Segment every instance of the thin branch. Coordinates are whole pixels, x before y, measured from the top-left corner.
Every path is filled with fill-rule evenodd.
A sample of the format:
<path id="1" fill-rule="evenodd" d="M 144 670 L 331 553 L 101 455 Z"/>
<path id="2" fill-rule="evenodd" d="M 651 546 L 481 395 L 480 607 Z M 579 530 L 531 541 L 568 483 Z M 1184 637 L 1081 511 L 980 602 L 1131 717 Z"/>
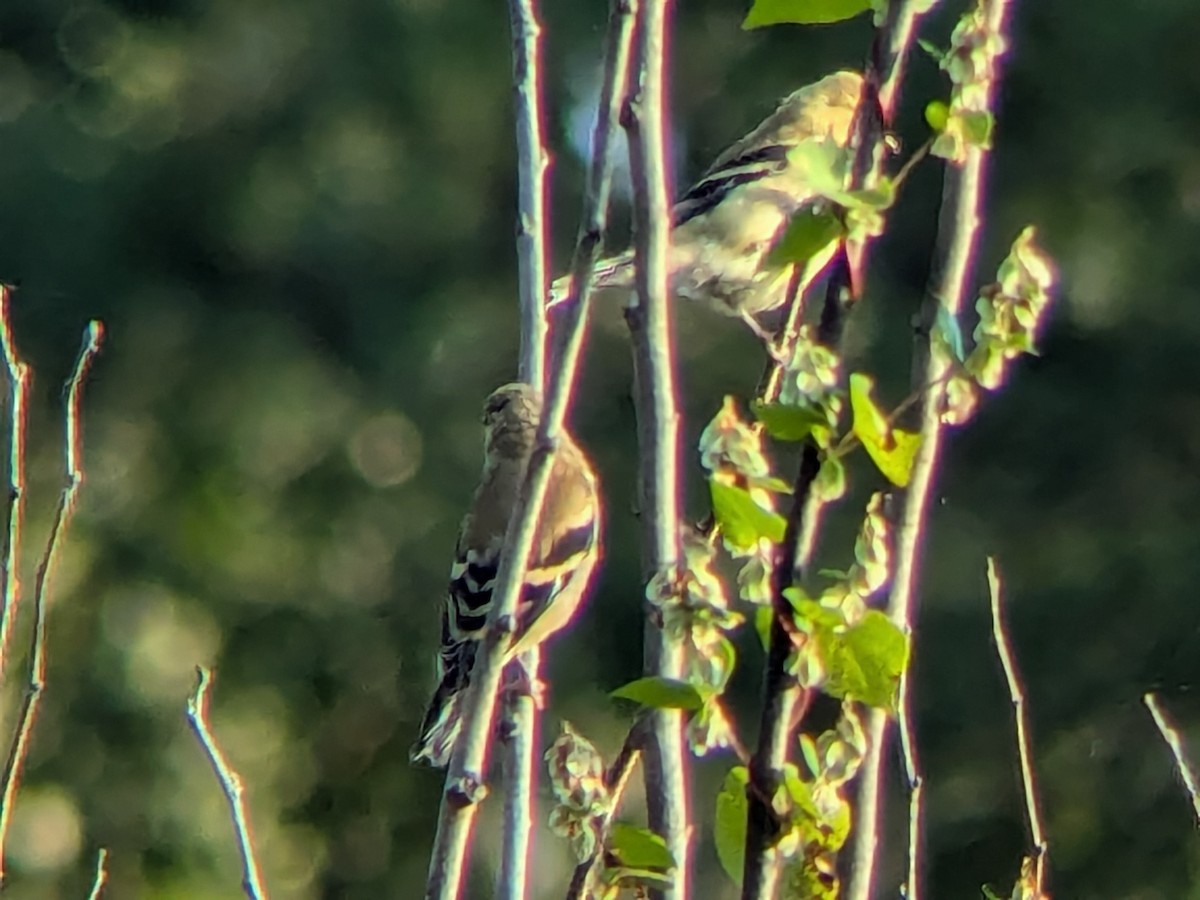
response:
<path id="1" fill-rule="evenodd" d="M 465 874 L 466 854 L 479 801 L 487 794 L 483 781 L 503 660 L 512 637 L 514 615 L 552 465 L 574 387 L 594 280 L 590 267 L 573 284 L 572 297 L 555 329 L 562 335 L 536 445 L 522 487 L 510 517 L 485 636 L 479 650 L 464 701 L 464 727 L 453 752 L 440 809 L 438 825 L 425 891 L 427 900 L 457 900 Z M 607 223 L 607 201 L 612 168 L 610 158 L 618 105 L 624 92 L 631 22 L 630 3 L 616 0 L 612 9 L 605 66 L 605 86 L 592 143 L 593 158 L 582 218 L 588 235 L 594 234 L 598 243 Z M 577 265 L 592 252 L 581 237 L 575 256 Z"/>
<path id="2" fill-rule="evenodd" d="M 542 132 L 544 109 L 541 70 L 541 30 L 535 0 L 509 0 L 518 178 L 517 250 L 519 274 L 520 342 L 519 379 L 544 391 L 548 324 L 546 314 L 548 241 L 546 181 L 549 163 Z M 514 691 L 507 695 L 502 712 L 505 754 L 506 782 L 503 849 L 495 896 L 504 900 L 525 900 L 528 862 L 533 833 L 532 818 L 538 712 L 532 696 Z M 541 654 L 534 648 L 509 665 L 523 669 L 530 683 L 539 681 Z"/>
<path id="3" fill-rule="evenodd" d="M 1045 866 L 1048 847 L 1041 815 L 1039 810 L 1025 697 L 1009 639 L 1006 632 L 1001 610 L 1002 594 L 1002 580 L 994 558 L 987 559 L 987 572 L 994 639 L 1013 705 L 1023 793 L 1033 849 L 1033 875 L 1035 896 L 1042 897 L 1045 892 Z"/>
<path id="4" fill-rule="evenodd" d="M 921 440 L 907 488 L 903 493 L 895 546 L 895 566 L 887 606 L 890 617 L 907 633 L 911 633 L 917 610 L 916 589 L 927 507 L 932 489 L 942 442 L 941 416 L 946 371 L 950 361 L 931 353 L 930 334 L 939 313 L 956 319 L 964 302 L 979 225 L 986 149 L 972 145 L 962 166 L 947 165 L 930 283 L 915 340 L 912 382 L 915 389 L 926 387 L 921 412 Z M 879 787 L 889 719 L 876 711 L 868 722 L 868 752 L 863 764 L 858 802 L 858 821 L 855 831 L 854 862 L 847 900 L 869 900 L 872 890 L 883 799 Z M 980 0 L 992 34 L 1003 35 L 1005 18 L 1010 0 Z M 914 793 L 920 786 L 919 768 L 910 728 L 902 746 L 909 787 Z M 900 709 L 912 709 L 911 684 L 906 672 L 900 682 Z M 990 109 L 999 72 L 997 60 L 992 57 L 988 105 Z M 910 836 L 910 846 L 919 846 L 921 822 L 919 806 L 911 825 L 918 833 Z"/>
<path id="5" fill-rule="evenodd" d="M 32 372 L 18 357 L 11 326 L 12 287 L 0 283 L 0 343 L 3 351 L 9 391 L 8 401 L 9 411 L 8 495 L 6 501 L 7 527 L 4 532 L 0 563 L 3 567 L 0 579 L 3 584 L 3 604 L 0 608 L 0 683 L 3 683 L 12 631 L 20 603 L 19 561 L 26 488 L 25 468 L 27 411 Z"/>
<path id="6" fill-rule="evenodd" d="M 538 724 L 539 719 L 537 706 L 531 693 L 511 687 L 504 689 L 503 723 L 500 732 L 504 752 L 505 780 L 504 822 L 501 859 L 497 875 L 495 897 L 501 900 L 522 900 L 526 896 L 528 867 L 532 837 Z M 508 665 L 523 668 L 530 683 L 536 683 L 541 662 L 541 651 L 536 647 L 523 653 Z"/>
<path id="7" fill-rule="evenodd" d="M 252 900 L 263 900 L 267 897 L 252 839 L 244 784 L 239 774 L 232 768 L 213 735 L 209 721 L 209 706 L 213 675 L 209 669 L 199 665 L 197 687 L 187 703 L 187 719 L 214 771 L 228 804 L 243 866 L 243 891 Z"/>
<path id="8" fill-rule="evenodd" d="M 508 0 L 511 31 L 518 181 L 517 253 L 518 257 L 520 305 L 520 351 L 519 376 L 521 381 L 540 387 L 544 385 L 544 368 L 547 328 L 546 311 L 548 242 L 546 184 L 549 163 L 542 132 L 543 100 L 541 81 L 541 29 L 534 0 Z"/>
<path id="9" fill-rule="evenodd" d="M 639 456 L 639 505 L 641 510 L 643 574 L 674 592 L 681 583 L 679 444 L 680 418 L 675 380 L 674 339 L 668 293 L 668 255 L 671 219 L 666 154 L 665 74 L 670 0 L 644 0 L 638 14 L 634 60 L 638 80 L 621 115 L 629 140 L 633 206 L 637 303 L 626 312 L 633 345 Z M 690 896 L 691 839 L 683 713 L 679 710 L 655 710 L 645 749 L 643 766 L 650 828 L 662 836 L 676 864 L 671 888 L 650 895 L 682 900 Z M 646 672 L 680 680 L 686 675 L 682 642 L 670 639 L 650 615 L 645 626 L 644 661 Z"/>
<path id="10" fill-rule="evenodd" d="M 1200 785 L 1194 772 L 1189 765 L 1181 736 L 1176 728 L 1172 725 L 1154 692 L 1143 695 L 1143 701 L 1150 713 L 1159 731 L 1171 752 L 1186 792 L 1190 798 L 1198 826 L 1200 826 Z"/>
<path id="11" fill-rule="evenodd" d="M 107 848 L 102 848 L 98 851 L 95 872 L 91 889 L 88 896 L 88 900 L 100 900 L 108 878 L 107 864 L 108 852 Z"/>
<path id="12" fill-rule="evenodd" d="M 46 648 L 47 588 L 49 577 L 72 518 L 84 478 L 82 463 L 82 390 L 92 364 L 99 351 L 103 336 L 103 325 L 93 320 L 84 334 L 84 341 L 67 385 L 64 446 L 65 482 L 42 556 L 36 571 L 33 602 L 34 612 L 28 680 L 16 729 L 0 782 L 0 885 L 4 880 L 6 847 L 13 807 L 45 684 L 46 672 Z M 5 308 L 5 331 L 9 328 Z M 10 342 L 5 350 L 13 348 Z"/>
<path id="13" fill-rule="evenodd" d="M 628 733 L 621 749 L 606 774 L 605 781 L 608 788 L 608 805 L 598 829 L 595 854 L 576 867 L 566 895 L 565 900 L 586 900 L 591 897 L 595 887 L 595 881 L 603 867 L 605 849 L 614 819 L 633 771 L 641 755 L 648 718 L 639 717 Z"/>

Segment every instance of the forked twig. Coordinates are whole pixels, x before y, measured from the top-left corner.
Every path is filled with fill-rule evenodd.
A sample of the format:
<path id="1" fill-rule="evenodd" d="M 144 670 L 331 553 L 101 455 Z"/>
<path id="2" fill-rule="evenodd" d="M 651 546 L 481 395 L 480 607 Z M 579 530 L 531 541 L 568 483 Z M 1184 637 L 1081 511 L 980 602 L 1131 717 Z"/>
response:
<path id="1" fill-rule="evenodd" d="M 1188 762 L 1181 735 L 1169 720 L 1156 695 L 1151 691 L 1143 696 L 1143 700 L 1164 740 L 1171 752 L 1186 792 L 1190 798 L 1198 826 L 1200 826 L 1200 784 Z"/>
<path id="2" fill-rule="evenodd" d="M 1016 729 L 1017 745 L 1027 817 L 1033 848 L 1033 882 L 1037 897 L 1044 896 L 1045 866 L 1048 846 L 1039 809 L 1032 757 L 1032 751 L 1024 693 L 1001 612 L 1002 582 L 994 557 L 987 559 L 987 575 L 990 599 L 993 635 L 1013 706 Z"/>
<path id="3" fill-rule="evenodd" d="M 0 781 L 0 885 L 4 880 L 5 852 L 15 798 L 45 684 L 46 670 L 46 628 L 48 579 L 73 515 L 84 478 L 82 463 L 82 425 L 81 406 L 83 386 L 102 341 L 104 328 L 99 321 L 92 321 L 85 332 L 83 345 L 67 384 L 64 448 L 65 462 L 65 482 L 42 556 L 36 572 L 33 601 L 34 613 L 28 681 L 16 728 Z M 10 330 L 6 306 L 0 314 L 5 332 Z M 10 332 L 5 349 L 14 353 Z M 14 558 L 11 562 L 14 568 L 18 561 Z"/>
<path id="4" fill-rule="evenodd" d="M 575 870 L 564 900 L 588 900 L 594 890 L 596 878 L 603 867 L 605 849 L 614 819 L 633 771 L 641 755 L 647 720 L 641 716 L 631 728 L 618 755 L 606 773 L 605 782 L 609 789 L 608 806 L 596 840 L 596 849 L 591 858 L 580 863 Z"/>
<path id="5" fill-rule="evenodd" d="M 243 891 L 252 900 L 263 900 L 267 897 L 252 839 L 243 780 L 229 763 L 212 732 L 209 720 L 209 705 L 213 674 L 207 667 L 197 666 L 198 679 L 195 691 L 188 701 L 186 714 L 188 721 L 212 767 L 227 801 L 243 865 Z"/>

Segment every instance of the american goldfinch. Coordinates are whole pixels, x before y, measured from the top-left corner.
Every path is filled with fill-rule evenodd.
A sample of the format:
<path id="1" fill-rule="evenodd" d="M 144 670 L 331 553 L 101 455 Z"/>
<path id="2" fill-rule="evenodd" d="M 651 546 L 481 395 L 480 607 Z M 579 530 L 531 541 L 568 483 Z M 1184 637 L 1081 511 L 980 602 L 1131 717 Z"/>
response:
<path id="1" fill-rule="evenodd" d="M 704 175 L 679 200 L 674 207 L 669 262 L 671 291 L 677 297 L 702 302 L 723 314 L 743 318 L 757 334 L 764 335 L 754 316 L 784 304 L 792 266 L 764 266 L 765 258 L 798 209 L 817 198 L 806 171 L 792 160 L 788 154 L 804 140 L 828 140 L 845 147 L 862 86 L 862 76 L 852 71 L 840 71 L 792 93 L 756 128 L 717 157 Z M 633 252 L 628 251 L 596 264 L 596 287 L 633 290 Z M 558 280 L 551 289 L 551 305 L 565 300 L 571 285 L 569 276 Z"/>
<path id="2" fill-rule="evenodd" d="M 481 482 L 460 528 L 455 559 L 442 614 L 440 651 L 437 662 L 438 684 L 410 755 L 412 760 L 440 767 L 447 765 L 460 729 L 461 701 L 469 679 L 479 641 L 483 638 L 508 520 L 517 499 L 535 443 L 541 408 L 540 394 L 528 384 L 512 383 L 496 389 L 484 405 L 485 459 Z M 564 434 L 554 461 L 545 501 L 537 527 L 517 611 L 517 632 L 508 658 L 535 646 L 565 626 L 581 605 L 601 553 L 601 510 L 596 476 L 585 454 L 569 435 Z"/>

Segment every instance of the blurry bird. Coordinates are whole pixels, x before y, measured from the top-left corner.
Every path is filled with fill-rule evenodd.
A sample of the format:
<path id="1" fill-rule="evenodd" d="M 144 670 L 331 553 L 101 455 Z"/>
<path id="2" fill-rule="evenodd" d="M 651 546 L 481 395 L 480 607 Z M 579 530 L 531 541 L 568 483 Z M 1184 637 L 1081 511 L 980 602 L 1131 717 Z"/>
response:
<path id="1" fill-rule="evenodd" d="M 704 303 L 722 314 L 742 318 L 760 337 L 768 337 L 754 316 L 782 306 L 793 266 L 763 266 L 767 256 L 797 211 L 806 204 L 820 200 L 803 166 L 797 165 L 789 153 L 807 139 L 831 141 L 845 147 L 862 87 L 862 76 L 852 71 L 840 71 L 792 93 L 760 125 L 717 157 L 704 175 L 679 200 L 673 208 L 669 264 L 670 292 L 675 296 Z M 596 264 L 596 288 L 634 290 L 634 256 L 631 250 Z M 564 301 L 571 290 L 570 275 L 552 285 L 550 305 Z"/>
<path id="2" fill-rule="evenodd" d="M 455 560 L 442 614 L 441 645 L 437 666 L 439 683 L 421 724 L 420 735 L 410 752 L 410 759 L 439 767 L 447 765 L 461 727 L 461 704 L 488 617 L 508 520 L 517 499 L 535 443 L 541 411 L 541 395 L 528 384 L 512 383 L 496 389 L 484 405 L 485 457 L 482 479 L 460 528 Z M 516 617 L 516 634 L 508 659 L 537 645 L 566 625 L 580 607 L 601 552 L 601 510 L 596 476 L 587 457 L 570 436 L 564 433 L 555 457 L 543 509 L 538 522 Z"/>

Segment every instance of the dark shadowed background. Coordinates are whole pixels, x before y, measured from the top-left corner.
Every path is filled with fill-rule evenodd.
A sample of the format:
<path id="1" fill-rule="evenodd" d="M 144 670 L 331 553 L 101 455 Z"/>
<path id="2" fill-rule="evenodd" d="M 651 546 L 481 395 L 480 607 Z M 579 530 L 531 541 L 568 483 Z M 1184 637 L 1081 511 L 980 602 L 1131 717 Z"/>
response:
<path id="1" fill-rule="evenodd" d="M 52 592 L 49 682 L 11 837 L 9 894 L 16 900 L 84 896 L 97 847 L 109 847 L 113 897 L 229 898 L 239 894 L 239 865 L 222 797 L 182 717 L 197 662 L 217 667 L 214 727 L 247 783 L 265 877 L 275 898 L 417 896 L 435 818 L 440 779 L 406 760 L 431 677 L 438 609 L 457 525 L 479 467 L 479 401 L 515 373 L 514 171 L 507 15 L 502 0 L 5 0 L 0 7 L 0 279 L 20 283 L 14 310 L 18 341 L 36 370 L 29 549 L 42 539 L 58 486 L 60 385 L 88 318 L 103 318 L 110 337 L 87 394 L 87 485 Z M 1141 3 L 1017 2 L 976 281 L 987 279 L 1020 227 L 1031 221 L 1062 267 L 1062 293 L 1037 359 L 1021 361 L 1012 384 L 951 440 L 933 518 L 916 664 L 923 759 L 928 776 L 930 897 L 978 897 L 980 883 L 1011 884 L 1024 844 L 1009 704 L 990 642 L 983 556 L 996 553 L 1007 575 L 1013 636 L 1027 681 L 1057 897 L 1154 899 L 1200 898 L 1200 845 L 1187 804 L 1139 697 L 1154 688 L 1200 748 L 1200 604 L 1200 67 L 1200 10 L 1192 0 Z M 605 476 L 611 512 L 607 563 L 592 602 L 574 630 L 551 644 L 552 718 L 567 717 L 611 754 L 629 719 L 604 693 L 638 673 L 640 622 L 629 351 L 618 313 L 600 314 L 573 423 Z M 869 23 L 742 33 L 740 1 L 696 0 L 679 6 L 672 63 L 676 181 L 681 186 L 792 88 L 864 58 Z M 930 161 L 908 183 L 848 336 L 853 367 L 880 375 L 889 405 L 905 397 L 911 315 L 925 281 L 941 174 Z M 597 80 L 605 3 L 546 2 L 549 132 L 554 150 L 554 258 L 561 266 L 575 232 L 583 142 Z M 692 499 L 699 493 L 693 441 L 726 392 L 748 395 L 762 366 L 754 340 L 737 323 L 683 310 L 678 318 Z M 875 473 L 861 465 L 822 546 L 828 565 L 843 567 Z M 908 151 L 923 139 L 922 104 L 945 92 L 931 60 L 915 55 L 900 128 Z M 543 828 L 536 863 L 540 898 L 561 897 L 568 858 Z M 753 729 L 760 654 L 748 634 L 737 688 L 742 728 Z M 702 829 L 698 900 L 733 896 Z M 699 764 L 694 791 L 703 829 L 728 758 Z M 479 897 L 490 886 L 496 803 L 483 816 Z M 952 18 L 929 21 L 924 36 L 944 45 Z M 21 685 L 4 693 L 3 722 L 11 722 Z"/>

